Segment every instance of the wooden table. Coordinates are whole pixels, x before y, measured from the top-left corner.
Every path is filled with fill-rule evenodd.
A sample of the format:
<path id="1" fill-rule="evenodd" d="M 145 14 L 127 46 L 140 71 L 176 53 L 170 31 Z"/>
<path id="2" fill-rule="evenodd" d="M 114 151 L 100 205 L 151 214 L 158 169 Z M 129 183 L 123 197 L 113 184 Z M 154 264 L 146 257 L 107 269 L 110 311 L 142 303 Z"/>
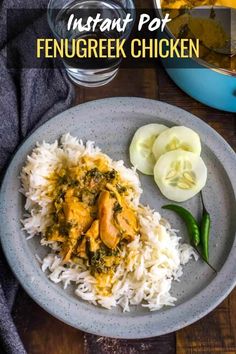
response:
<path id="1" fill-rule="evenodd" d="M 143 340 L 119 340 L 94 336 L 84 333 L 64 324 L 51 316 L 43 310 L 26 295 L 21 289 L 14 308 L 14 318 L 25 346 L 29 354 L 135 354 L 139 353 L 152 354 L 198 354 L 211 354 L 215 353 L 224 354 L 236 354 L 236 290 L 216 309 L 206 317 L 194 324 L 177 332 L 164 336 Z M 236 115 L 219 111 L 209 108 L 195 101 L 182 92 L 167 76 L 162 67 L 158 65 L 156 69 L 122 69 L 115 80 L 107 86 L 97 89 L 90 89 L 76 88 L 76 105 L 84 102 L 101 98 L 116 96 L 137 96 L 160 100 L 179 106 L 196 115 L 205 121 L 220 133 L 236 151 Z"/>

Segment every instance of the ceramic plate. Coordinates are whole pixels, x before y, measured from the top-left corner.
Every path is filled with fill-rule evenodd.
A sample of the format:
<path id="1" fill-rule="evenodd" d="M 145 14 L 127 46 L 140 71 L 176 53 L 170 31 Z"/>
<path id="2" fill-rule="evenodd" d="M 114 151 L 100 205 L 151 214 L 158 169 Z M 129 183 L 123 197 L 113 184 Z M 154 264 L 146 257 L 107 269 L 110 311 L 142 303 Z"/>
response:
<path id="1" fill-rule="evenodd" d="M 0 232 L 2 245 L 11 268 L 28 294 L 47 311 L 64 322 L 81 330 L 100 335 L 121 338 L 140 338 L 156 336 L 177 330 L 198 320 L 217 306 L 229 293 L 236 284 L 236 243 L 235 239 L 236 221 L 236 205 L 235 201 L 236 181 L 236 155 L 222 137 L 206 124 L 188 112 L 161 102 L 137 98 L 112 98 L 86 103 L 73 108 L 52 119 L 34 132 L 21 146 L 15 155 L 6 173 L 1 189 Z M 30 154 L 37 141 L 45 141 L 52 142 L 64 133 L 68 132 L 85 140 L 93 140 L 106 153 L 114 159 L 123 159 L 129 167 L 128 148 L 132 137 L 137 128 L 143 125 L 156 122 L 169 126 L 184 125 L 193 129 L 200 134 L 203 147 L 203 158 L 208 168 L 208 181 L 204 193 L 207 208 L 212 216 L 212 229 L 210 245 L 210 262 L 218 271 L 217 275 L 205 264 L 201 261 L 196 262 L 192 261 L 184 267 L 184 273 L 179 283 L 174 282 L 170 293 L 178 299 L 175 307 L 165 308 L 160 311 L 150 313 L 147 309 L 136 307 L 129 313 L 123 313 L 120 309 L 108 310 L 86 303 L 73 295 L 73 289 L 64 290 L 60 285 L 52 283 L 41 270 L 35 255 L 43 256 L 47 252 L 39 243 L 39 237 L 26 241 L 26 235 L 21 229 L 20 220 L 23 214 L 24 198 L 18 191 L 20 187 L 19 175 L 28 154 Z M 160 193 L 151 177 L 140 175 L 144 192 L 141 201 L 158 210 L 168 202 Z M 173 227 L 180 230 L 180 235 L 187 241 L 186 229 L 175 214 L 163 210 L 162 214 L 169 219 Z M 200 198 L 197 196 L 191 200 L 183 204 L 197 216 L 201 211 Z"/>

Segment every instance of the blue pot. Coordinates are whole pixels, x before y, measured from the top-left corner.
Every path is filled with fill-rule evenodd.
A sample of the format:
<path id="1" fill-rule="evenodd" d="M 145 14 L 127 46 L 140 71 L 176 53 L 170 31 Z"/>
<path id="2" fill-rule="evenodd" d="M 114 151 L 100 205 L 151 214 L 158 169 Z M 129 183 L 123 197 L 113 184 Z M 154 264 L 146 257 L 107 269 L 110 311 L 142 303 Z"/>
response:
<path id="1" fill-rule="evenodd" d="M 211 107 L 230 112 L 236 112 L 236 74 L 222 69 L 213 68 L 207 63 L 199 59 L 184 59 L 182 60 L 176 57 L 172 59 L 163 59 L 162 62 L 168 74 L 171 78 L 182 90 L 195 99 Z M 162 37 L 171 38 L 171 34 L 167 30 L 163 33 L 158 32 Z M 160 0 L 154 0 L 155 5 L 158 13 L 161 17 L 161 13 L 157 10 L 160 8 Z"/>
<path id="2" fill-rule="evenodd" d="M 236 77 L 215 71 L 211 68 L 207 68 L 201 65 L 197 68 L 186 68 L 186 63 L 184 64 L 184 68 L 170 68 L 164 60 L 163 62 L 164 66 L 167 66 L 166 70 L 169 75 L 176 84 L 184 91 L 192 97 L 201 102 L 211 107 L 230 112 L 236 112 Z"/>

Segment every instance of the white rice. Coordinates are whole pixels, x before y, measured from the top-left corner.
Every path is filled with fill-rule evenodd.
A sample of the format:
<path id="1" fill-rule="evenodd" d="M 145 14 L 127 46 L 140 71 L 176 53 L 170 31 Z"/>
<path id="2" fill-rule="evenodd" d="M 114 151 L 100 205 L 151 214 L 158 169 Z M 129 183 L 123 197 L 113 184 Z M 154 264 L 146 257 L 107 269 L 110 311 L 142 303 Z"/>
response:
<path id="1" fill-rule="evenodd" d="M 99 304 L 108 309 L 120 305 L 124 311 L 130 311 L 130 305 L 141 305 L 148 308 L 152 311 L 160 309 L 164 306 L 173 306 L 177 299 L 172 296 L 170 292 L 173 280 L 178 281 L 182 274 L 182 268 L 192 257 L 197 260 L 198 256 L 190 245 L 180 243 L 180 239 L 177 235 L 176 230 L 172 229 L 166 220 L 162 219 L 159 213 L 139 204 L 140 197 L 142 192 L 138 175 L 134 169 L 125 168 L 123 161 L 113 161 L 105 155 L 109 160 L 111 167 L 118 171 L 123 180 L 131 186 L 133 191 L 128 200 L 137 208 L 140 227 L 140 234 L 123 249 L 120 263 L 115 272 L 111 296 L 101 296 L 97 294 L 95 288 L 96 280 L 90 273 L 88 268 L 82 260 L 76 264 L 71 261 L 65 265 L 57 252 L 61 246 L 56 242 L 47 242 L 44 236 L 47 228 L 51 222 L 52 200 L 47 196 L 52 187 L 47 178 L 57 169 L 66 165 L 71 166 L 78 165 L 80 158 L 86 155 L 93 156 L 101 153 L 100 149 L 94 146 L 94 143 L 89 141 L 85 144 L 69 134 L 64 134 L 60 141 L 50 144 L 44 142 L 36 146 L 31 155 L 27 157 L 27 162 L 21 173 L 22 191 L 26 198 L 25 209 L 27 213 L 22 221 L 29 238 L 39 235 L 43 246 L 50 246 L 50 251 L 44 259 L 38 259 L 43 272 L 47 272 L 49 279 L 55 283 L 62 283 L 65 289 L 71 282 L 75 287 L 75 295 L 95 305 Z"/>

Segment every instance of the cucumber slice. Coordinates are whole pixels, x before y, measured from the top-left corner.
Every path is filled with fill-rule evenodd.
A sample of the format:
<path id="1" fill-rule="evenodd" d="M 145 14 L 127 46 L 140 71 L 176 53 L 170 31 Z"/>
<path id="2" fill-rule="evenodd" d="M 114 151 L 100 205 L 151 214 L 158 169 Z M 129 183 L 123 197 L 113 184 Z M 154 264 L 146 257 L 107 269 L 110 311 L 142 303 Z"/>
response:
<path id="1" fill-rule="evenodd" d="M 168 199 L 177 202 L 182 202 L 191 198 L 201 191 L 205 185 L 207 180 L 207 168 L 201 157 L 191 152 L 180 150 L 177 150 L 168 152 L 160 157 L 154 168 L 154 177 L 155 181 L 163 195 Z"/>
<path id="2" fill-rule="evenodd" d="M 200 156 L 201 152 L 201 143 L 199 135 L 191 129 L 183 126 L 178 126 L 171 128 L 159 135 L 155 142 L 153 146 L 153 153 L 157 161 L 161 155 L 165 154 L 166 152 L 175 150 L 180 149 L 186 151 L 192 152 Z"/>
<path id="3" fill-rule="evenodd" d="M 168 129 L 166 126 L 159 124 L 150 124 L 142 127 L 137 130 L 132 140 L 130 147 L 130 160 L 133 166 L 135 166 L 138 170 L 144 174 L 149 175 L 153 175 L 153 171 L 154 167 L 156 161 L 152 151 L 153 144 L 158 136 L 164 131 Z"/>

